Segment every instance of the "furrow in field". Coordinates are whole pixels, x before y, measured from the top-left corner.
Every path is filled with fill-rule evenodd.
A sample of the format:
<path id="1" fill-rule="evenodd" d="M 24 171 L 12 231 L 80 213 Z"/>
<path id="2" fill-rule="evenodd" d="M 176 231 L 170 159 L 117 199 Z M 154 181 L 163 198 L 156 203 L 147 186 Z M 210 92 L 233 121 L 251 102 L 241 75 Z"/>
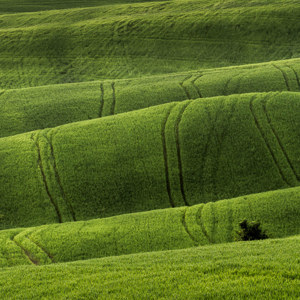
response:
<path id="1" fill-rule="evenodd" d="M 98 116 L 101 117 L 102 117 L 104 104 L 104 86 L 102 82 L 100 85 L 100 93 L 101 91 L 100 100 L 100 106 Z"/>
<path id="2" fill-rule="evenodd" d="M 196 90 L 199 97 L 199 98 L 203 98 L 202 94 L 198 86 L 197 84 L 196 86 L 196 81 L 202 77 L 204 75 L 202 74 L 197 76 L 191 81 L 191 83 L 194 87 Z"/>
<path id="3" fill-rule="evenodd" d="M 40 250 L 42 252 L 49 258 L 52 263 L 55 263 L 56 262 L 53 256 L 54 255 L 52 255 L 43 247 L 37 242 L 35 241 L 31 238 L 29 237 L 31 236 L 26 236 L 26 237 L 29 241 L 37 246 Z"/>
<path id="4" fill-rule="evenodd" d="M 225 95 L 229 95 L 230 93 L 229 89 L 229 85 L 234 78 L 237 77 L 241 75 L 239 72 L 238 74 L 236 74 L 230 77 L 226 82 L 223 89 L 223 93 L 221 94 Z"/>
<path id="5" fill-rule="evenodd" d="M 39 133 L 36 133 L 35 139 L 33 135 L 32 134 L 31 138 L 35 144 L 38 156 L 38 164 L 41 174 L 45 189 L 49 199 L 55 210 L 58 218 L 58 222 L 61 223 L 62 223 L 62 217 L 57 204 L 54 200 L 50 192 L 46 177 L 44 170 L 43 163 L 41 155 L 41 151 L 39 143 Z"/>
<path id="6" fill-rule="evenodd" d="M 22 246 L 21 243 L 20 243 L 15 240 L 15 236 L 11 238 L 11 241 L 15 243 L 21 250 L 23 253 L 33 265 L 38 265 L 39 263 L 37 259 L 33 257 L 31 253 Z"/>
<path id="7" fill-rule="evenodd" d="M 192 241 L 193 241 L 195 246 L 197 246 L 199 244 L 196 238 L 193 236 L 188 228 L 186 221 L 186 217 L 187 207 L 186 207 L 183 212 L 182 217 L 182 224 L 186 232 L 189 236 Z"/>
<path id="8" fill-rule="evenodd" d="M 272 64 L 273 66 L 274 67 L 280 71 L 282 75 L 286 85 L 288 91 L 289 91 L 291 90 L 288 82 L 288 77 L 282 68 L 274 64 Z"/>
<path id="9" fill-rule="evenodd" d="M 254 112 L 253 103 L 256 98 L 256 96 L 253 96 L 250 100 L 249 105 L 250 103 L 250 110 L 256 127 L 262 137 L 265 144 L 272 158 L 274 163 L 277 168 L 282 179 L 288 186 L 292 186 L 290 184 L 284 175 L 281 169 L 278 161 L 267 139 L 264 133 Z"/>
<path id="10" fill-rule="evenodd" d="M 188 207 L 189 204 L 186 198 L 185 190 L 184 185 L 183 172 L 182 161 L 180 145 L 180 134 L 179 129 L 181 120 L 184 113 L 187 108 L 192 102 L 190 102 L 185 105 L 184 105 L 179 113 L 175 122 L 175 127 L 176 147 L 177 152 L 178 166 L 179 171 L 180 187 L 181 192 L 185 205 L 187 205 Z"/>
<path id="11" fill-rule="evenodd" d="M 212 243 L 212 241 L 204 225 L 202 217 L 202 211 L 204 207 L 204 204 L 200 206 L 197 213 L 196 223 L 200 226 L 201 230 L 209 243 Z"/>
<path id="12" fill-rule="evenodd" d="M 50 148 L 50 152 L 52 161 L 52 167 L 55 177 L 56 181 L 60 191 L 62 197 L 69 212 L 72 217 L 73 221 L 76 221 L 76 217 L 75 212 L 65 193 L 61 180 L 58 170 L 56 160 L 54 151 L 53 142 L 54 131 L 52 130 L 48 132 L 49 136 L 48 138 L 47 134 L 44 134 L 44 136 Z"/>
<path id="13" fill-rule="evenodd" d="M 262 104 L 263 110 L 266 116 L 267 121 L 276 140 L 285 158 L 297 181 L 300 181 L 300 178 L 297 173 L 290 159 L 288 154 L 283 145 L 272 123 L 270 116 L 266 107 L 268 102 L 269 98 L 265 98 L 262 102 Z"/>
<path id="14" fill-rule="evenodd" d="M 187 99 L 192 99 L 192 98 L 188 90 L 184 85 L 184 83 L 192 77 L 192 75 L 190 75 L 188 76 L 182 80 L 179 84 L 181 88 L 182 88 L 185 93 L 187 97 Z"/>
<path id="15" fill-rule="evenodd" d="M 300 89 L 300 80 L 298 74 L 293 66 L 289 65 L 285 65 L 292 70 L 295 76 L 299 89 Z"/>
<path id="16" fill-rule="evenodd" d="M 113 82 L 111 83 L 112 93 L 112 101 L 110 114 L 113 115 L 115 114 L 116 97 L 115 90 L 115 82 Z"/>
<path id="17" fill-rule="evenodd" d="M 212 221 L 211 226 L 212 224 L 211 237 L 211 243 L 216 243 L 215 234 L 216 236 L 216 219 L 217 221 L 216 216 L 215 206 L 214 204 L 216 203 L 210 203 L 211 214 L 212 216 Z"/>
<path id="18" fill-rule="evenodd" d="M 176 105 L 174 104 L 168 111 L 165 117 L 162 122 L 161 133 L 163 150 L 164 164 L 165 171 L 166 185 L 168 195 L 170 204 L 173 207 L 175 207 L 175 205 L 174 201 L 172 197 L 170 183 L 169 173 L 168 158 L 166 142 L 166 126 L 167 122 L 172 110 Z"/>

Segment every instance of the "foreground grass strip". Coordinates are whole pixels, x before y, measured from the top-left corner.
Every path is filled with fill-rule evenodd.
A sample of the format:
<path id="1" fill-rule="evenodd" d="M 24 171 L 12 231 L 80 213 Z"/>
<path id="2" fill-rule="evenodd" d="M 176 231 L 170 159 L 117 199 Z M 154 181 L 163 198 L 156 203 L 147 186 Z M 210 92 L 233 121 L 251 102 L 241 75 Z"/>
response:
<path id="1" fill-rule="evenodd" d="M 24 229 L 18 229 L 17 234 L 15 229 L 0 231 L 0 255 L 0 267 L 12 266 L 34 262 L 41 264 L 55 263 L 127 254 L 154 251 L 187 248 L 194 246 L 229 242 L 233 242 L 241 220 L 259 220 L 263 228 L 271 238 L 283 237 L 300 234 L 300 187 L 287 189 L 264 193 L 250 195 L 242 197 L 187 207 L 172 208 L 160 210 L 116 216 L 108 218 L 48 225 Z M 12 251 L 11 238 L 18 242 L 18 246 L 22 248 L 23 252 Z M 26 261 L 22 260 L 24 250 L 32 260 Z"/>
<path id="2" fill-rule="evenodd" d="M 157 252 L 106 258 L 38 267 L 32 266 L 23 266 L 11 268 L 4 268 L 0 270 L 1 295 L 3 299 L 22 299 L 26 298 L 37 299 L 44 297 L 76 299 L 80 298 L 99 299 L 120 299 L 120 295 L 124 298 L 154 299 L 161 298 L 183 298 L 196 299 L 203 298 L 226 299 L 246 299 L 282 298 L 297 299 L 300 295 L 300 268 L 298 255 L 300 242 L 299 235 L 290 238 L 216 245 L 180 250 Z"/>
<path id="3" fill-rule="evenodd" d="M 74 84 L 53 85 L 33 88 L 9 90 L 1 96 L 0 127 L 0 137 L 12 135 L 38 129 L 53 127 L 72 122 L 91 119 L 121 113 L 175 101 L 182 101 L 188 98 L 196 99 L 221 95 L 255 92 L 283 91 L 287 88 L 281 73 L 270 63 L 206 70 L 194 72 L 171 74 L 160 76 L 143 77 L 134 79 L 96 82 L 89 82 Z M 287 63 L 300 73 L 300 59 L 276 61 L 276 65 L 289 70 L 286 65 Z M 292 91 L 299 91 L 299 85 L 293 71 L 287 73 Z M 187 78 L 184 84 L 185 92 L 180 85 Z"/>
<path id="4" fill-rule="evenodd" d="M 46 198 L 56 212 L 56 221 L 84 220 L 126 213 L 178 206 L 199 204 L 237 196 L 300 185 L 291 169 L 291 164 L 296 174 L 300 173 L 299 154 L 299 132 L 294 128 L 300 128 L 299 110 L 300 106 L 299 93 L 286 92 L 282 93 L 236 95 L 187 101 L 156 106 L 146 109 L 104 118 L 65 125 L 47 133 L 49 130 L 13 136 L 0 139 L 0 158 L 3 163 L 0 172 L 0 211 L 4 215 L 0 222 L 1 228 L 38 225 L 48 223 L 52 218 L 45 203 Z M 270 97 L 265 107 L 281 145 L 274 136 L 262 107 L 266 97 Z M 39 134 L 40 155 L 37 155 L 36 141 L 31 139 L 32 134 Z M 51 136 L 51 146 L 44 136 Z M 289 158 L 290 166 L 282 150 L 282 147 Z M 253 118 L 253 112 L 249 107 L 255 109 Z"/>

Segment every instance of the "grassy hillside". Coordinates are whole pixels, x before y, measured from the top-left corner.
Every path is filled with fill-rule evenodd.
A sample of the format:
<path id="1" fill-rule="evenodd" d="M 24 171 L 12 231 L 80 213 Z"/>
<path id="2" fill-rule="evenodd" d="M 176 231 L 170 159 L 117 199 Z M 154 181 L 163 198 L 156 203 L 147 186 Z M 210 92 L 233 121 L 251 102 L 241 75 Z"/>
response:
<path id="1" fill-rule="evenodd" d="M 120 4 L 133 3 L 146 2 L 150 2 L 150 0 L 88 0 L 90 1 L 84 0 L 77 1 L 75 0 L 66 0 L 62 1 L 52 0 L 45 0 L 41 1 L 33 0 L 16 0 L 12 1 L 8 0 L 0 0 L 0 14 L 15 13 L 30 12 L 50 10 L 65 9 L 76 8 L 91 7 L 105 5 Z M 151 0 L 152 3 L 159 0 Z"/>
<path id="2" fill-rule="evenodd" d="M 115 257 L 38 267 L 34 266 L 24 266 L 0 269 L 1 295 L 3 299 L 39 299 L 44 298 L 67 299 L 159 299 L 171 299 L 175 298 L 186 299 L 212 298 L 217 299 L 283 299 L 281 298 L 296 299 L 300 297 L 300 277 L 299 250 L 300 240 L 299 235 L 291 238 L 217 245 L 181 250 L 147 253 Z"/>
<path id="3" fill-rule="evenodd" d="M 243 197 L 187 207 L 172 208 L 118 216 L 108 218 L 66 223 L 58 225 L 47 225 L 24 229 L 14 229 L 0 231 L 0 267 L 27 264 L 34 264 L 38 265 L 79 260 L 134 253 L 185 248 L 201 245 L 230 242 L 234 241 L 239 222 L 244 219 L 251 220 L 260 220 L 262 227 L 266 230 L 269 237 L 276 238 L 300 234 L 300 187 L 250 195 Z"/>
<path id="4" fill-rule="evenodd" d="M 72 122 L 86 120 L 139 109 L 175 101 L 182 101 L 188 99 L 202 98 L 223 95 L 257 92 L 282 91 L 300 91 L 300 59 L 293 59 L 261 64 L 248 65 L 236 67 L 222 68 L 181 73 L 122 80 L 109 80 L 71 84 L 55 85 L 2 91 L 0 98 L 0 137 L 6 136 L 49 127 L 53 127 Z"/>
<path id="5" fill-rule="evenodd" d="M 177 206 L 190 205 L 299 185 L 300 168 L 299 137 L 300 120 L 299 116 L 300 94 L 289 92 L 276 93 L 236 95 L 171 103 L 109 117 L 65 125 L 52 129 L 48 129 L 0 139 L 0 158 L 2 165 L 0 176 L 0 210 L 4 215 L 1 221 L 2 228 L 89 219 L 125 213 Z"/>
<path id="6" fill-rule="evenodd" d="M 0 65 L 0 88 L 16 88 L 52 84 L 107 79 L 138 77 L 142 75 L 161 74 L 206 68 L 262 62 L 299 57 L 299 26 L 300 6 L 297 0 L 283 2 L 278 0 L 246 1 L 186 0 L 182 1 L 150 2 L 138 4 L 98 6 L 98 7 L 0 15 Z"/>

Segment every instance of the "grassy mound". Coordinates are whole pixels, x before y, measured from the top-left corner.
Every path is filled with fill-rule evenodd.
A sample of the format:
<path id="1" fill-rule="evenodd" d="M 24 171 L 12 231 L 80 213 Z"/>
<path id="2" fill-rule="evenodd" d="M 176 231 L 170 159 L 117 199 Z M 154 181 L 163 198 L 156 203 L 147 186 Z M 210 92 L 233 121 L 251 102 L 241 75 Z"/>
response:
<path id="1" fill-rule="evenodd" d="M 3 299 L 25 299 L 58 298 L 79 299 L 83 298 L 94 299 L 120 299 L 120 297 L 128 299 L 186 298 L 193 299 L 205 298 L 224 299 L 264 299 L 268 298 L 275 299 L 283 298 L 296 299 L 300 296 L 300 279 L 299 249 L 300 235 L 284 239 L 234 243 L 179 250 L 149 253 L 114 257 L 37 267 L 33 266 L 23 266 L 0 269 L 1 295 Z"/>
<path id="2" fill-rule="evenodd" d="M 262 62 L 299 57 L 299 22 L 300 8 L 297 0 L 292 0 L 283 2 L 278 0 L 246 1 L 187 0 L 183 1 L 151 2 L 138 4 L 102 6 L 90 8 L 60 10 L 31 13 L 0 15 L 0 66 L 0 88 L 15 88 L 51 84 L 85 81 L 100 79 L 140 77 L 142 75 L 147 75 L 196 70 L 200 68 L 206 68 Z"/>
<path id="3" fill-rule="evenodd" d="M 299 137 L 300 120 L 299 116 L 300 100 L 300 93 L 284 92 L 278 93 L 236 95 L 171 103 L 146 109 L 95 120 L 85 121 L 66 125 L 52 129 L 33 132 L 0 139 L 0 160 L 2 164 L 0 171 L 0 211 L 4 216 L 1 221 L 1 227 L 32 226 L 48 223 L 90 219 L 125 213 L 201 203 L 299 185 L 300 168 Z"/>
<path id="4" fill-rule="evenodd" d="M 58 225 L 47 225 L 24 229 L 14 229 L 0 231 L 0 267 L 27 264 L 46 264 L 134 253 L 186 248 L 194 246 L 234 241 L 235 232 L 238 228 L 239 221 L 245 218 L 249 220 L 260 220 L 264 230 L 267 230 L 268 236 L 275 238 L 300 234 L 300 187 L 250 195 L 243 197 L 186 207 L 172 208 L 161 210 L 116 216 L 108 218 L 85 221 L 71 222 Z"/>
<path id="5" fill-rule="evenodd" d="M 9 90 L 0 92 L 0 104 L 2 108 L 0 112 L 0 137 L 7 136 L 34 130 L 58 126 L 68 123 L 96 118 L 130 111 L 175 101 L 182 101 L 188 99 L 203 98 L 215 96 L 255 92 L 284 91 L 300 91 L 300 59 L 293 59 L 261 64 L 207 70 L 158 76 L 144 77 L 135 79 L 117 80 L 97 82 L 88 82 L 72 84 L 54 85 L 32 88 Z"/>

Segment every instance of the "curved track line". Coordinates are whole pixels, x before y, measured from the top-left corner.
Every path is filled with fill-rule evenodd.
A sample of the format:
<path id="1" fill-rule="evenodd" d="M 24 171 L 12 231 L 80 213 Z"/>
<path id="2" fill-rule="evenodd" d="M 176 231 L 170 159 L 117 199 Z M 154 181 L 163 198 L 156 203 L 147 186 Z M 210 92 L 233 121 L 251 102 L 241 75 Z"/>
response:
<path id="1" fill-rule="evenodd" d="M 181 221 L 184 228 L 186 232 L 189 236 L 192 241 L 194 242 L 195 246 L 199 245 L 199 244 L 196 238 L 192 235 L 187 226 L 186 221 L 186 215 L 187 207 L 186 207 L 183 212 L 182 219 Z"/>
<path id="2" fill-rule="evenodd" d="M 283 77 L 288 91 L 289 91 L 291 90 L 288 82 L 288 78 L 285 72 L 281 68 L 274 64 L 272 64 L 272 66 L 279 70 L 281 73 Z"/>
<path id="3" fill-rule="evenodd" d="M 23 247 L 20 243 L 15 240 L 15 236 L 10 238 L 12 242 L 13 242 L 19 247 L 26 257 L 27 258 L 28 258 L 30 262 L 34 265 L 38 265 L 39 263 L 39 261 L 37 259 L 33 258 L 31 253 Z"/>
<path id="4" fill-rule="evenodd" d="M 300 177 L 298 176 L 294 167 L 283 145 L 273 125 L 272 124 L 270 116 L 266 108 L 266 106 L 268 99 L 264 99 L 262 102 L 263 109 L 266 116 L 267 120 L 272 132 L 278 143 L 282 152 L 284 155 L 289 165 L 289 166 L 293 173 L 297 181 L 300 181 Z"/>
<path id="5" fill-rule="evenodd" d="M 250 100 L 249 105 L 250 103 L 250 110 L 255 123 L 256 127 L 260 133 L 267 147 L 275 165 L 276 166 L 283 181 L 289 186 L 291 186 L 288 182 L 283 173 L 280 167 L 275 155 L 272 150 L 271 146 L 270 146 L 264 133 L 262 129 L 254 112 L 253 105 L 253 101 L 255 100 L 256 96 L 253 96 Z"/>
<path id="6" fill-rule="evenodd" d="M 163 150 L 164 164 L 165 171 L 166 185 L 169 201 L 172 207 L 175 207 L 175 204 L 173 199 L 172 198 L 170 184 L 169 174 L 168 159 L 166 143 L 166 136 L 165 132 L 166 130 L 166 126 L 167 122 L 172 110 L 176 105 L 175 103 L 174 105 L 172 105 L 165 116 L 162 121 L 161 133 Z"/>
<path id="7" fill-rule="evenodd" d="M 54 132 L 52 136 L 51 133 L 52 130 L 51 130 L 47 133 L 50 134 L 50 139 L 48 138 L 46 134 L 44 134 L 44 136 L 46 139 L 50 147 L 50 151 L 53 162 L 53 168 L 56 180 L 63 199 L 74 221 L 76 221 L 76 217 L 75 212 L 72 206 L 65 193 L 61 180 L 57 167 L 54 151 L 53 142 L 52 143 Z"/>
<path id="8" fill-rule="evenodd" d="M 196 89 L 197 93 L 199 96 L 199 98 L 203 98 L 202 94 L 199 88 L 199 87 L 194 83 L 204 75 L 203 74 L 196 76 L 191 82 L 191 83 L 194 87 Z"/>
<path id="9" fill-rule="evenodd" d="M 187 76 L 187 77 L 183 79 L 183 81 L 179 83 L 180 87 L 182 88 L 185 93 L 187 97 L 187 99 L 192 99 L 192 98 L 188 90 L 184 85 L 185 82 L 193 76 L 191 75 Z"/>
<path id="10" fill-rule="evenodd" d="M 115 82 L 113 82 L 111 83 L 112 93 L 112 99 L 113 97 L 112 101 L 110 114 L 113 115 L 115 114 L 116 96 L 115 95 Z"/>
<path id="11" fill-rule="evenodd" d="M 228 95 L 230 94 L 228 90 L 230 82 L 236 77 L 239 77 L 237 76 L 241 75 L 241 73 L 237 73 L 239 74 L 236 74 L 230 77 L 225 84 L 223 90 L 223 95 Z"/>
<path id="12" fill-rule="evenodd" d="M 215 224 L 216 226 L 216 221 L 215 210 L 214 203 L 211 203 L 210 208 L 211 206 L 212 221 L 213 219 L 212 224 L 211 238 L 211 242 L 214 243 L 215 243 L 215 234 L 216 228 Z"/>
<path id="13" fill-rule="evenodd" d="M 180 145 L 179 126 L 182 119 L 182 117 L 186 109 L 192 102 L 190 102 L 184 105 L 179 113 L 175 122 L 175 134 L 176 144 L 177 154 L 178 164 L 180 183 L 180 188 L 183 200 L 184 200 L 185 205 L 189 206 L 189 205 L 186 198 L 184 186 L 183 173 L 182 162 Z"/>
<path id="14" fill-rule="evenodd" d="M 300 90 L 300 80 L 298 74 L 294 68 L 295 67 L 293 67 L 289 65 L 285 65 L 292 70 L 296 78 L 297 83 Z"/>
<path id="15" fill-rule="evenodd" d="M 208 234 L 207 230 L 206 229 L 202 220 L 202 211 L 205 205 L 204 203 L 203 205 L 201 205 L 196 214 L 197 218 L 196 216 L 196 223 L 200 226 L 201 230 L 208 241 L 210 243 L 212 243 L 212 241 Z"/>
<path id="16" fill-rule="evenodd" d="M 102 117 L 103 110 L 104 104 L 104 86 L 102 82 L 100 85 L 101 96 L 100 97 L 100 106 L 99 110 L 98 117 Z"/>
<path id="17" fill-rule="evenodd" d="M 31 138 L 34 142 L 36 146 L 38 157 L 38 164 L 42 177 L 42 178 L 46 192 L 51 203 L 55 209 L 58 219 L 59 223 L 62 223 L 62 217 L 58 207 L 51 195 L 48 185 L 45 173 L 44 172 L 43 163 L 42 161 L 40 148 L 38 140 L 38 133 L 37 132 L 36 137 L 35 141 L 32 134 Z"/>
<path id="18" fill-rule="evenodd" d="M 55 263 L 54 257 L 43 247 L 32 239 L 31 240 L 30 236 L 26 236 L 27 239 L 34 244 L 49 258 L 52 263 Z"/>

